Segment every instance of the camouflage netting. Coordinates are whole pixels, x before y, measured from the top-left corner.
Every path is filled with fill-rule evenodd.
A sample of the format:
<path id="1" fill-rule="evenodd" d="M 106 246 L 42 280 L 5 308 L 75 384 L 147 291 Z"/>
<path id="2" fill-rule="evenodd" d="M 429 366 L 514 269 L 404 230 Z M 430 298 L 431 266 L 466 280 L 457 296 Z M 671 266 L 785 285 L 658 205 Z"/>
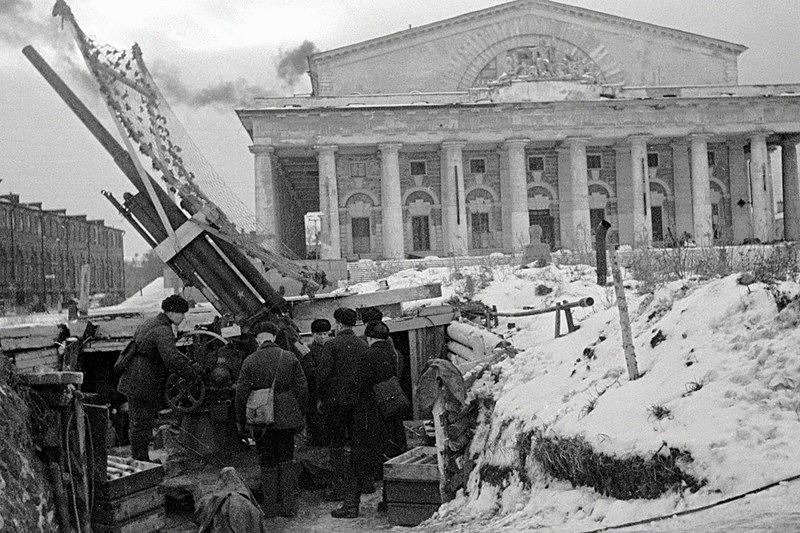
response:
<path id="1" fill-rule="evenodd" d="M 11 532 L 58 531 L 52 503 L 51 488 L 47 480 L 44 466 L 34 452 L 28 406 L 18 392 L 16 376 L 9 360 L 0 352 L 0 434 L 2 441 L 0 448 L 0 531 Z"/>

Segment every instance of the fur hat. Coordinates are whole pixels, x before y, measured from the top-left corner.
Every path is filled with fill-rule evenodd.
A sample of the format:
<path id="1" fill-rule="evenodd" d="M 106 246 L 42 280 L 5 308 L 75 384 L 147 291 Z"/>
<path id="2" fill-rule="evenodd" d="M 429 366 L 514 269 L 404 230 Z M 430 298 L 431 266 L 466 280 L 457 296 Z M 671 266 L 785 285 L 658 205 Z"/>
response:
<path id="1" fill-rule="evenodd" d="M 331 323 L 326 319 L 315 319 L 311 324 L 311 333 L 323 333 L 327 332 L 331 330 Z"/>
<path id="2" fill-rule="evenodd" d="M 376 307 L 367 307 L 360 310 L 361 319 L 365 324 L 371 322 L 382 321 L 383 317 L 383 313 Z"/>
<path id="3" fill-rule="evenodd" d="M 385 340 L 389 338 L 389 329 L 387 325 L 382 322 L 376 321 L 368 323 L 365 329 L 365 337 L 381 340 Z"/>
<path id="4" fill-rule="evenodd" d="M 355 326 L 358 318 L 357 312 L 349 308 L 342 307 L 335 310 L 333 316 L 336 321 L 346 326 L 351 327 Z"/>
<path id="5" fill-rule="evenodd" d="M 189 310 L 189 304 L 184 298 L 179 295 L 170 295 L 162 301 L 161 305 L 161 309 L 166 313 L 168 312 L 185 313 Z"/>
<path id="6" fill-rule="evenodd" d="M 254 325 L 251 329 L 251 333 L 256 336 L 261 333 L 268 333 L 276 336 L 280 330 L 277 325 L 271 322 L 266 321 L 262 321 Z"/>

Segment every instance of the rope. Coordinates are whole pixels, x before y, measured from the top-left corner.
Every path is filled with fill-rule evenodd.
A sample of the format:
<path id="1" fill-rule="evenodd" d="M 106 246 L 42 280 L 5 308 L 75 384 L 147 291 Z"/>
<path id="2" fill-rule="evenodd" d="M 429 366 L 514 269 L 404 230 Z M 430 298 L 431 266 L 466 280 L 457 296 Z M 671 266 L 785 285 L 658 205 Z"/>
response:
<path id="1" fill-rule="evenodd" d="M 582 533 L 597 533 L 601 532 L 646 524 L 686 515 L 692 514 L 726 504 L 763 491 L 773 488 L 779 484 L 791 482 L 800 479 L 800 473 L 768 484 L 737 495 L 702 506 L 673 513 L 625 523 L 581 532 Z"/>

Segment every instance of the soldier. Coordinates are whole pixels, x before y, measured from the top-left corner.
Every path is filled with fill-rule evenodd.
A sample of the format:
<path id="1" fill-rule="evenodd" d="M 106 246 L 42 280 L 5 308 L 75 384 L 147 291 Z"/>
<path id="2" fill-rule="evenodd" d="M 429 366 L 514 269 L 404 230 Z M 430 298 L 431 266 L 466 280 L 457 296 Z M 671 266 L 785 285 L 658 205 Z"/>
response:
<path id="1" fill-rule="evenodd" d="M 308 445 L 313 446 L 322 446 L 327 444 L 322 419 L 318 409 L 319 396 L 316 385 L 317 369 L 319 367 L 323 348 L 325 343 L 330 337 L 331 325 L 327 319 L 316 319 L 311 323 L 312 341 L 309 347 L 309 352 L 301 361 L 309 383 L 309 408 L 307 412 L 307 426 Z"/>
<path id="2" fill-rule="evenodd" d="M 152 428 L 162 404 L 166 380 L 171 372 L 190 380 L 197 379 L 201 369 L 197 363 L 193 363 L 182 353 L 176 347 L 175 337 L 172 326 L 181 324 L 189 307 L 188 302 L 179 295 L 171 295 L 162 301 L 160 314 L 147 320 L 139 326 L 134 334 L 135 354 L 129 365 L 124 371 L 120 379 L 117 390 L 127 396 L 130 422 L 129 431 L 132 458 L 141 461 L 149 461 L 149 443 L 152 437 Z"/>
<path id="3" fill-rule="evenodd" d="M 331 469 L 331 489 L 328 495 L 329 500 L 341 500 L 344 496 L 344 487 L 347 464 L 345 446 L 351 431 L 354 410 L 358 397 L 358 390 L 360 366 L 360 357 L 367 347 L 365 342 L 356 337 L 352 329 L 357 320 L 357 313 L 351 308 L 338 308 L 334 313 L 336 336 L 325 343 L 320 358 L 320 363 L 317 369 L 317 391 L 320 398 L 325 430 L 328 440 Z"/>
<path id="4" fill-rule="evenodd" d="M 366 328 L 365 333 L 370 347 L 361 356 L 359 369 L 361 377 L 358 390 L 358 402 L 354 412 L 351 454 L 348 471 L 345 499 L 341 507 L 330 512 L 334 518 L 355 518 L 359 516 L 360 496 L 364 479 L 368 478 L 373 474 L 376 465 L 383 463 L 382 452 L 386 449 L 389 436 L 387 425 L 377 406 L 373 389 L 376 384 L 392 378 L 396 372 L 394 350 L 389 342 L 389 328 L 381 322 L 370 322 Z"/>
<path id="5" fill-rule="evenodd" d="M 307 401 L 307 382 L 299 361 L 293 353 L 280 348 L 274 341 L 279 329 L 271 322 L 262 322 L 253 327 L 252 331 L 259 345 L 258 349 L 246 358 L 242 365 L 237 384 L 235 402 L 238 428 L 241 435 L 245 432 L 247 403 L 250 393 L 255 390 L 274 388 L 274 423 L 268 426 L 251 428 L 255 439 L 261 469 L 263 502 L 262 509 L 267 517 L 273 517 L 277 515 L 291 517 L 296 515 L 299 492 L 300 466 L 294 459 L 294 435 L 304 427 L 304 411 Z"/>

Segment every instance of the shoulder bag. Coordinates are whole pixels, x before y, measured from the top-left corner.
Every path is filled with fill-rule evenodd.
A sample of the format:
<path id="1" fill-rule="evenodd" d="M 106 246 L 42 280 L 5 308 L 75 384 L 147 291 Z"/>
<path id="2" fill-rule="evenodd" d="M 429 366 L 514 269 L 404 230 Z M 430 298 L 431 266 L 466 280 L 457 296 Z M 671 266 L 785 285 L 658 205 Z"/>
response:
<path id="1" fill-rule="evenodd" d="M 264 426 L 273 424 L 275 420 L 275 410 L 274 406 L 275 386 L 280 367 L 281 358 L 279 358 L 271 388 L 259 389 L 251 391 L 248 397 L 246 407 L 246 424 L 254 426 Z"/>
<path id="2" fill-rule="evenodd" d="M 135 340 L 131 339 L 125 346 L 120 353 L 113 367 L 113 370 L 116 375 L 120 375 L 124 373 L 126 369 L 130 366 L 137 353 Z"/>
<path id="3" fill-rule="evenodd" d="M 397 415 L 410 406 L 410 402 L 401 387 L 397 376 L 393 375 L 390 379 L 378 383 L 373 386 L 376 402 L 379 409 L 384 418 L 391 418 Z"/>

